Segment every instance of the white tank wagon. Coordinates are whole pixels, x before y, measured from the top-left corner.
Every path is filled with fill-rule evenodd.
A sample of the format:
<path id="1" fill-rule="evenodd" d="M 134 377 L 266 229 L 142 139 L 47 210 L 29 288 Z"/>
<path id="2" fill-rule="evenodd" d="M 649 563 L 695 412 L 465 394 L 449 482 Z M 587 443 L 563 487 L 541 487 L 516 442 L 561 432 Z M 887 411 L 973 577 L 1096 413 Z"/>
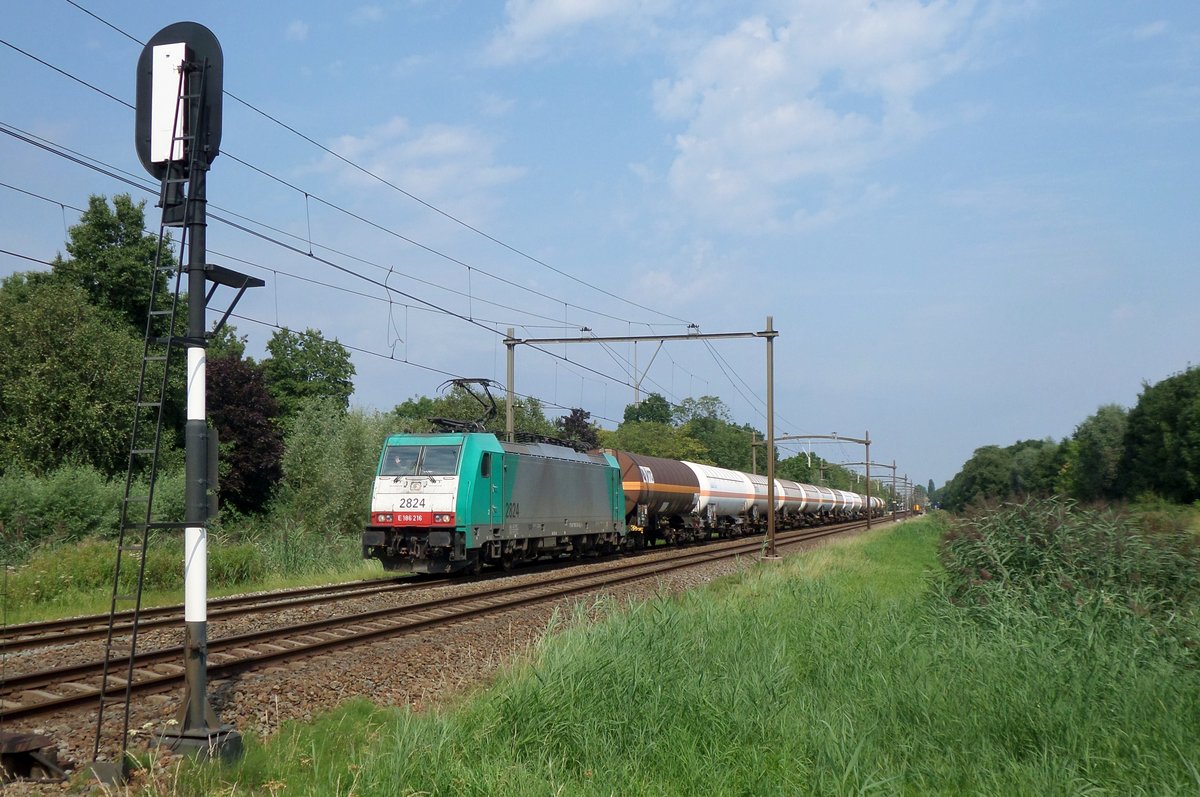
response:
<path id="1" fill-rule="evenodd" d="M 719 531 L 735 531 L 747 521 L 756 502 L 757 494 L 749 474 L 704 464 L 683 461 L 684 465 L 694 472 L 699 485 L 699 492 L 696 510 L 700 517 L 704 528 Z M 760 514 L 766 511 L 765 498 L 766 492 L 764 488 Z"/>

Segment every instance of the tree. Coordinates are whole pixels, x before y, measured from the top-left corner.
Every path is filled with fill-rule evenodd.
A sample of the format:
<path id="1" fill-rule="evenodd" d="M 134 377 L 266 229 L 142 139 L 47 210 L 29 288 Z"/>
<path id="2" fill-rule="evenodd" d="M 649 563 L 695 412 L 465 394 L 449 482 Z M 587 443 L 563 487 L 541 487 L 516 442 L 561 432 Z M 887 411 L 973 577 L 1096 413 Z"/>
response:
<path id="1" fill-rule="evenodd" d="M 1122 494 L 1131 498 L 1150 491 L 1170 500 L 1188 502 L 1200 499 L 1200 368 L 1191 368 L 1152 385 L 1144 384 L 1137 403 L 1128 415 L 1124 453 L 1121 461 L 1119 482 Z"/>
<path id="2" fill-rule="evenodd" d="M 129 426 L 142 349 L 140 340 L 112 312 L 92 305 L 83 289 L 54 280 L 18 273 L 0 282 L 0 471 L 18 468 L 42 475 L 64 464 L 88 464 L 108 475 L 124 473 L 129 449 Z"/>
<path id="3" fill-rule="evenodd" d="M 239 336 L 234 325 L 226 324 L 218 331 L 214 332 L 208 342 L 207 357 L 209 361 L 223 357 L 231 357 L 253 363 L 253 359 L 245 357 L 245 350 L 248 339 L 246 336 Z"/>
<path id="4" fill-rule="evenodd" d="M 208 412 L 220 440 L 220 496 L 243 512 L 257 512 L 263 509 L 282 475 L 283 441 L 277 424 L 278 406 L 266 387 L 266 381 L 262 367 L 236 356 L 228 355 L 209 359 L 206 372 Z"/>
<path id="5" fill-rule="evenodd" d="M 708 452 L 708 460 L 720 467 L 746 472 L 751 470 L 752 461 L 751 444 L 756 435 L 760 440 L 762 435 L 748 425 L 738 426 L 732 423 L 730 413 L 726 405 L 716 396 L 704 396 L 699 399 L 686 398 L 674 408 L 673 416 L 675 421 L 688 435 L 701 443 Z"/>
<path id="6" fill-rule="evenodd" d="M 418 422 L 416 427 L 427 431 L 433 429 L 430 419 L 441 418 L 463 421 L 476 421 L 486 412 L 486 396 L 483 404 L 460 385 L 454 385 L 445 395 L 435 398 L 420 396 L 407 400 L 393 409 L 393 415 Z M 514 399 L 514 431 L 552 437 L 558 434 L 557 426 L 546 418 L 540 401 L 533 397 Z M 488 431 L 503 437 L 506 430 L 506 420 L 503 407 L 498 407 L 498 412 L 483 426 Z"/>
<path id="7" fill-rule="evenodd" d="M 677 426 L 683 426 L 694 420 L 701 419 L 710 419 L 732 424 L 729 409 L 719 397 L 707 395 L 696 399 L 689 397 L 682 400 L 672 411 L 672 419 Z"/>
<path id="8" fill-rule="evenodd" d="M 1059 445 L 1051 439 L 1019 441 L 1006 449 L 1010 457 L 1010 470 L 1009 487 L 1008 492 L 998 497 L 1036 495 L 1048 495 L 1054 492 L 1057 475 L 1062 463 L 1062 459 Z"/>
<path id="9" fill-rule="evenodd" d="M 53 277 L 83 289 L 93 304 L 110 309 L 129 324 L 140 337 L 145 331 L 153 275 L 159 291 L 167 291 L 167 278 L 164 272 L 154 273 L 153 268 L 159 244 L 158 237 L 144 232 L 144 201 L 135 204 L 127 193 L 114 196 L 112 211 L 104 196 L 92 195 L 78 223 L 69 229 L 66 247 L 69 259 L 57 254 L 53 262 Z M 160 263 L 163 268 L 175 266 L 175 261 L 169 246 L 163 245 Z"/>
<path id="10" fill-rule="evenodd" d="M 638 421 L 622 423 L 617 430 L 610 432 L 601 431 L 601 442 L 604 447 L 618 449 L 646 455 L 678 460 L 705 461 L 707 453 L 702 445 L 682 431 L 666 423 Z"/>
<path id="11" fill-rule="evenodd" d="M 270 357 L 263 362 L 269 390 L 279 404 L 281 415 L 286 418 L 294 417 L 302 402 L 311 399 L 330 399 L 347 409 L 353 389 L 352 378 L 355 372 L 348 350 L 338 342 L 323 339 L 318 330 L 307 329 L 301 334 L 284 328 L 275 332 L 266 346 Z"/>
<path id="12" fill-rule="evenodd" d="M 648 422 L 670 424 L 672 420 L 672 407 L 663 396 L 657 393 L 652 393 L 638 403 L 628 405 L 625 410 L 623 419 L 625 423 Z"/>
<path id="13" fill-rule="evenodd" d="M 589 449 L 599 448 L 599 432 L 596 426 L 589 421 L 591 414 L 579 408 L 571 409 L 570 414 L 557 419 L 556 424 L 557 431 L 559 436 L 579 443 Z"/>
<path id="14" fill-rule="evenodd" d="M 301 402 L 296 415 L 292 420 L 283 461 L 284 475 L 272 504 L 272 515 L 309 533 L 333 540 L 340 536 L 357 538 L 366 519 L 382 444 L 388 434 L 416 431 L 410 424 L 390 414 L 366 413 L 357 409 L 347 412 L 335 399 L 310 399 Z"/>
<path id="15" fill-rule="evenodd" d="M 1077 426 L 1072 437 L 1068 462 L 1068 482 L 1072 496 L 1085 501 L 1093 501 L 1117 497 L 1119 469 L 1124 450 L 1128 413 L 1123 407 L 1113 404 L 1101 407 L 1091 416 Z"/>
<path id="16" fill-rule="evenodd" d="M 976 449 L 971 458 L 965 463 L 960 471 L 943 488 L 943 502 L 948 509 L 959 511 L 975 501 L 991 498 L 998 498 L 1008 495 L 1011 483 L 1011 452 L 993 444 Z"/>

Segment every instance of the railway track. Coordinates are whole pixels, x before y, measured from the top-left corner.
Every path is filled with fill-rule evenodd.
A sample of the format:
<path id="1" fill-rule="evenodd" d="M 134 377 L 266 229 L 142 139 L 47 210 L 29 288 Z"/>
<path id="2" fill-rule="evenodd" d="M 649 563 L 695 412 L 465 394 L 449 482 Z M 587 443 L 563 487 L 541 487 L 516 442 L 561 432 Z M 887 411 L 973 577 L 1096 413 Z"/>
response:
<path id="1" fill-rule="evenodd" d="M 440 586 L 455 582 L 448 578 L 423 578 L 406 575 L 320 586 L 276 591 L 270 593 L 210 599 L 208 603 L 208 617 L 212 619 L 230 618 L 268 611 L 316 604 L 420 587 Z M 106 637 L 109 618 L 107 614 L 12 625 L 0 630 L 0 655 L 57 644 L 62 644 Z M 183 621 L 183 606 L 177 605 L 143 608 L 139 613 L 138 623 L 140 631 L 158 628 L 179 626 Z M 131 631 L 133 611 L 117 613 L 114 634 Z"/>
<path id="2" fill-rule="evenodd" d="M 760 537 L 722 542 L 699 549 L 679 549 L 666 558 L 653 560 L 618 560 L 604 570 L 544 577 L 535 583 L 512 584 L 501 578 L 474 593 L 434 598 L 404 605 L 304 622 L 208 640 L 208 673 L 210 680 L 226 678 L 255 668 L 324 654 L 331 651 L 413 633 L 656 576 L 721 559 L 758 555 L 764 546 Z M 97 703 L 103 662 L 99 660 L 16 675 L 0 680 L 0 723 L 34 717 Z M 177 689 L 184 684 L 183 647 L 171 646 L 137 654 L 130 694 L 141 695 Z M 864 521 L 834 526 L 780 533 L 775 540 L 781 548 L 863 527 Z M 356 584 L 344 592 L 382 591 L 403 588 L 397 584 Z M 320 600 L 320 595 L 297 595 L 293 593 L 271 605 Z M 124 691 L 125 682 L 109 675 L 110 688 Z M 43 637 L 42 646 L 53 644 L 49 639 Z"/>

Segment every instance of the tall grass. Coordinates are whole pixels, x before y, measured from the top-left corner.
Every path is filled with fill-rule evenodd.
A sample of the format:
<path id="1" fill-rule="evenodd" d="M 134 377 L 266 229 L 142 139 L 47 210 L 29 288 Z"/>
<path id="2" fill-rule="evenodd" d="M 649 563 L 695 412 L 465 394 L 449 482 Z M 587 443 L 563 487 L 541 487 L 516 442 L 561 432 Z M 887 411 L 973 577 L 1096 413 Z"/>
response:
<path id="1" fill-rule="evenodd" d="M 946 574 L 941 586 L 949 600 L 987 628 L 1000 628 L 1020 618 L 1073 635 L 1081 645 L 1104 633 L 1137 642 L 1134 647 L 1142 657 L 1167 656 L 1195 667 L 1200 639 L 1200 537 L 1182 521 L 1188 516 L 1163 514 L 1161 510 L 1137 513 L 1081 508 L 1068 501 L 1049 499 L 1030 501 L 957 521 L 946 535 L 939 550 Z"/>
<path id="2" fill-rule="evenodd" d="M 927 521 L 822 549 L 773 568 L 755 568 L 701 591 L 630 606 L 586 606 L 489 687 L 458 705 L 425 714 L 355 702 L 309 725 L 291 725 L 264 745 L 253 741 L 244 762 L 230 770 L 198 767 L 172 786 L 178 793 L 422 795 L 660 795 L 1200 793 L 1196 728 L 1200 726 L 1200 676 L 1179 657 L 1137 653 L 1142 640 L 1108 633 L 1082 638 L 1075 627 L 1043 623 L 1038 610 L 1012 605 L 989 624 L 950 601 L 937 560 L 939 525 Z M 608 619 L 591 625 L 581 621 L 598 610 Z"/>

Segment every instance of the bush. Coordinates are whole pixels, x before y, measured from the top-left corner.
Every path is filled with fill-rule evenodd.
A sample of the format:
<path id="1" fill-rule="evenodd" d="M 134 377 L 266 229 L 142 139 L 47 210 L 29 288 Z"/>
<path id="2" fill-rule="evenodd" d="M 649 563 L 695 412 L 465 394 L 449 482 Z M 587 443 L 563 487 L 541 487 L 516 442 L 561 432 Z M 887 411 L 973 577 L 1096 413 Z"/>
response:
<path id="1" fill-rule="evenodd" d="M 345 413 L 337 401 L 307 401 L 289 426 L 283 463 L 284 475 L 271 513 L 277 525 L 288 524 L 331 539 L 339 535 L 358 535 L 369 513 L 370 492 L 384 437 L 401 430 L 398 422 L 392 414 L 367 413 L 357 410 Z"/>
<path id="2" fill-rule="evenodd" d="M 8 472 L 0 476 L 0 557 L 7 564 L 20 564 L 42 545 L 58 545 L 94 537 L 112 538 L 118 534 L 124 479 L 109 479 L 91 466 L 64 466 L 43 477 Z M 184 473 L 160 471 L 156 487 L 155 516 L 157 520 L 178 521 L 184 519 Z M 133 494 L 145 494 L 147 489 L 143 481 L 133 487 Z M 130 518 L 136 523 L 142 518 Z"/>
<path id="3" fill-rule="evenodd" d="M 1134 514 L 1109 510 L 1081 509 L 1071 502 L 1058 499 L 1042 499 L 1002 507 L 956 521 L 942 539 L 938 555 L 945 569 L 942 593 L 983 621 L 997 626 L 1013 622 L 1013 612 L 1031 613 L 1050 622 L 1145 637 L 1151 646 L 1173 649 L 1186 658 L 1200 645 L 1200 550 L 1196 535 L 1177 519 L 1167 523 L 1161 513 Z"/>
<path id="4" fill-rule="evenodd" d="M 123 484 L 109 480 L 97 470 L 89 466 L 64 466 L 41 478 L 10 471 L 0 476 L 0 553 L 7 563 L 17 563 L 23 560 L 41 544 L 77 540 L 93 534 L 112 534 L 118 526 Z"/>

